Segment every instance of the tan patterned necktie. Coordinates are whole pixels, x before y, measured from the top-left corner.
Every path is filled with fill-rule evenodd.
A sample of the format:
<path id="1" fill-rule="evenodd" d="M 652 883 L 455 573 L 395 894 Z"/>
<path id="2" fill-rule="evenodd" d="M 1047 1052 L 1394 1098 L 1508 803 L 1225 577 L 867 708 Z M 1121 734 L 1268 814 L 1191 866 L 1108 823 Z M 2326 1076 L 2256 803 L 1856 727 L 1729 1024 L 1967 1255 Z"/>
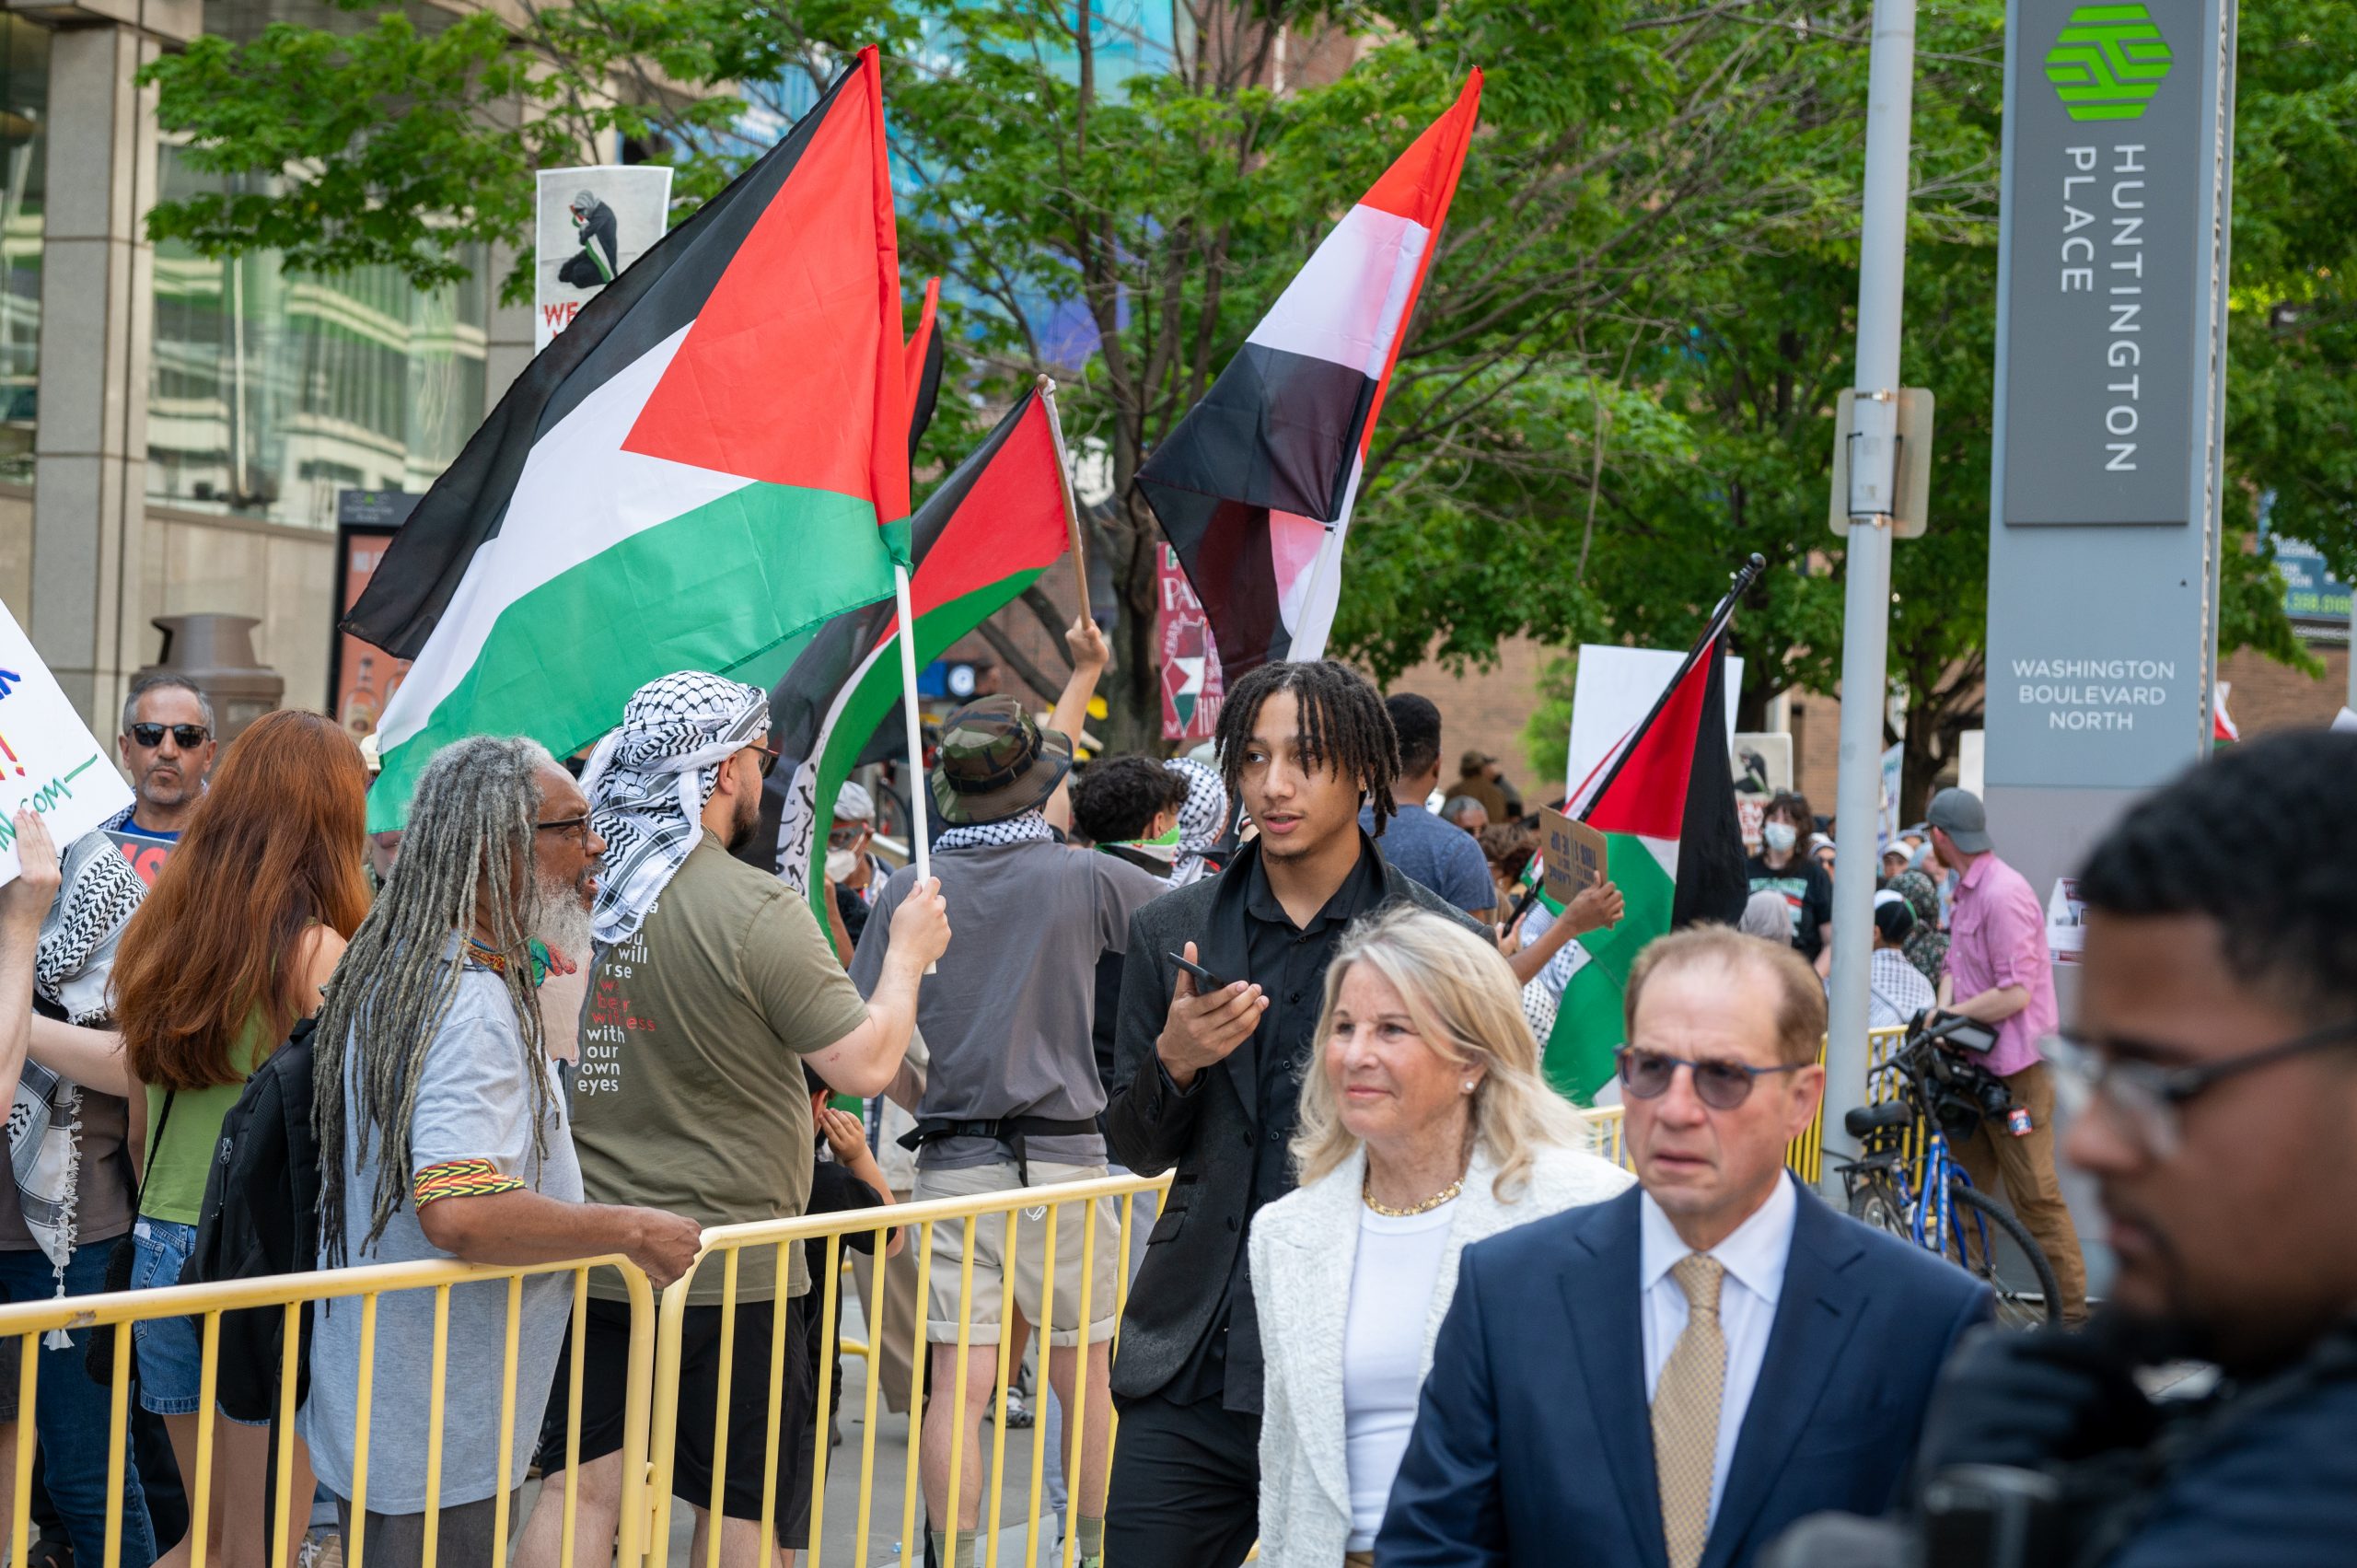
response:
<path id="1" fill-rule="evenodd" d="M 1718 1313 L 1724 1267 L 1714 1259 L 1695 1252 L 1673 1265 L 1671 1275 L 1689 1300 L 1689 1318 L 1661 1372 L 1650 1414 L 1669 1568 L 1696 1568 L 1705 1546 L 1727 1353 Z"/>

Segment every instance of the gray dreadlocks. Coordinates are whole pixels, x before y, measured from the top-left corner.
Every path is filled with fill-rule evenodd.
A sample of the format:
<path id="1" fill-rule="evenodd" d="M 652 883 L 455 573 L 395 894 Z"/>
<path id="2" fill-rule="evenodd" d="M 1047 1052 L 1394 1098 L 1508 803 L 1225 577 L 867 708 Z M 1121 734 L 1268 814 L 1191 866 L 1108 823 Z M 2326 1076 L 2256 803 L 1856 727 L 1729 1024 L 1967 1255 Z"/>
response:
<path id="1" fill-rule="evenodd" d="M 325 993 L 316 1028 L 313 1125 L 321 1150 L 321 1209 L 332 1267 L 345 1262 L 345 1137 L 354 1139 L 353 1167 L 366 1164 L 373 1137 L 383 1137 L 365 1249 L 375 1243 L 408 1198 L 412 1127 L 426 1051 L 452 1004 L 464 965 L 447 960 L 450 944 L 473 933 L 479 913 L 508 962 L 501 974 L 517 1019 L 527 1077 L 535 1086 L 535 1155 L 543 1159 L 547 1086 L 542 1020 L 528 953 L 528 911 L 535 888 L 533 845 L 540 797 L 534 772 L 552 761 L 547 750 L 529 739 L 476 737 L 455 742 L 435 754 L 417 782 L 396 870 L 354 935 Z M 357 1126 L 346 1129 L 346 1077 L 352 1077 Z M 479 910 L 479 890 L 492 905 Z"/>

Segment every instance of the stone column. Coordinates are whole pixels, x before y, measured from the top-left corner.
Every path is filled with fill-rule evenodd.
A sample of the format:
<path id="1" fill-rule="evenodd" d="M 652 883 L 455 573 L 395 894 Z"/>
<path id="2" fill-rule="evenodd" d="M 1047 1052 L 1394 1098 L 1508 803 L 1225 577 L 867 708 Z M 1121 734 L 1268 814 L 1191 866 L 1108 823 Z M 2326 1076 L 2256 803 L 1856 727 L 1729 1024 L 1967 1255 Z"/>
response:
<path id="1" fill-rule="evenodd" d="M 98 7 L 12 5 L 58 27 L 51 44 L 48 136 L 29 633 L 72 698 L 102 737 L 111 736 L 127 676 L 153 653 L 143 609 L 145 421 L 153 314 L 153 255 L 143 228 L 157 181 L 155 93 L 138 87 L 135 74 L 168 44 L 192 35 L 202 23 L 199 0 L 115 6 L 98 0 Z"/>

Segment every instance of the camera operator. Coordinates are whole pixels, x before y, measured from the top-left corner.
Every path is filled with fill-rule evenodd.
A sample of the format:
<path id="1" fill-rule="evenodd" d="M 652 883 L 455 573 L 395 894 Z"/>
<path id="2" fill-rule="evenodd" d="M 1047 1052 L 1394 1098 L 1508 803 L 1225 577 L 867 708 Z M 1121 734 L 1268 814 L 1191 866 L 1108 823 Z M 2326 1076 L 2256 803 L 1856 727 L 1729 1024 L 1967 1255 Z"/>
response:
<path id="1" fill-rule="evenodd" d="M 1817 1564 L 1923 1562 L 2151 1568 L 2234 1563 L 2304 1568 L 2357 1559 L 2357 1164 L 2348 1147 L 2357 1119 L 2357 934 L 2345 901 L 2357 878 L 2357 837 L 2348 815 L 2357 793 L 2357 735 L 2302 733 L 2237 746 L 2139 805 L 2095 851 L 2078 883 L 2088 908 L 2077 1034 L 2051 1052 L 2062 1086 L 2088 1091 L 2072 1119 L 2063 1155 L 2098 1182 L 2119 1268 L 2107 1306 L 2084 1333 L 1991 1334 L 1967 1343 L 1946 1370 L 1921 1445 L 1919 1538 L 1864 1548 L 1864 1521 L 1807 1520 L 1777 1547 L 1780 1561 Z M 2205 1399 L 2154 1401 L 2139 1386 L 2139 1370 L 2189 1356 L 2216 1363 L 2222 1380 Z"/>

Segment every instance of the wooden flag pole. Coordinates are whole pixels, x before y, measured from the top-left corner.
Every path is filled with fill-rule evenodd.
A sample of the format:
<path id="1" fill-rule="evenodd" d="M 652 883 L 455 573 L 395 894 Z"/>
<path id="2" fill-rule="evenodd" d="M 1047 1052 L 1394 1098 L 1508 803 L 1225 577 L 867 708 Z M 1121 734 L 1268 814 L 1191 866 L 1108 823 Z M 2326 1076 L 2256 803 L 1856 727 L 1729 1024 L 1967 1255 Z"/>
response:
<path id="1" fill-rule="evenodd" d="M 923 760 L 921 714 L 919 708 L 911 587 L 908 566 L 895 563 L 895 586 L 908 756 L 911 859 L 921 881 L 931 876 L 925 772 Z M 924 973 L 936 973 L 936 966 L 929 964 Z"/>
<path id="2" fill-rule="evenodd" d="M 1061 489 L 1067 523 L 1069 547 L 1073 557 L 1078 603 L 1078 618 L 1084 621 L 1091 619 L 1086 562 L 1072 481 L 1070 457 L 1063 439 L 1055 396 L 1056 382 L 1044 373 L 1037 377 L 1036 386 L 1045 406 L 1057 461 Z"/>

